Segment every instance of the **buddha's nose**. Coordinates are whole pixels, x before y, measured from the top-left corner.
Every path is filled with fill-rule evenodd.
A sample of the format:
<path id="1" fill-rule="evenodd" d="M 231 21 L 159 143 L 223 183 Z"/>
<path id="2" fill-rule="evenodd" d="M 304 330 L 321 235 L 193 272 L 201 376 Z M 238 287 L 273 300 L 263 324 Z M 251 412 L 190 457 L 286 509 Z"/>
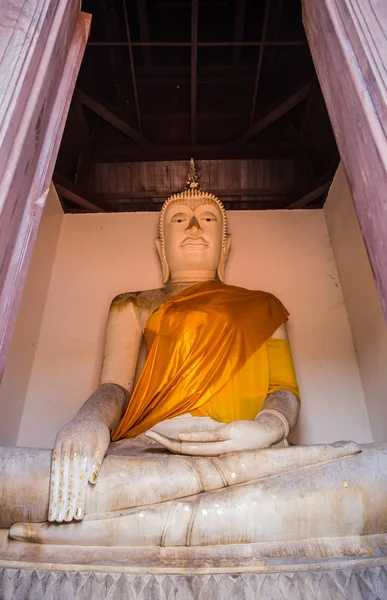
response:
<path id="1" fill-rule="evenodd" d="M 188 225 L 187 230 L 189 230 L 191 234 L 196 235 L 198 235 L 201 228 L 199 223 L 195 216 L 193 216 L 190 221 Z"/>

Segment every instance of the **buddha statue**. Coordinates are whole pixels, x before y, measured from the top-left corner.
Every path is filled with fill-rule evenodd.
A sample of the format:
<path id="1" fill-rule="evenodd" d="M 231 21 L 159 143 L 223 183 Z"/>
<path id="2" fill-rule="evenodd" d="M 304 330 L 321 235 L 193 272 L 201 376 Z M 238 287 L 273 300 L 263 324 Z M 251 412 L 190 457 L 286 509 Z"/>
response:
<path id="1" fill-rule="evenodd" d="M 11 540 L 40 544 L 82 546 L 148 546 L 195 547 L 282 542 L 315 538 L 336 539 L 351 536 L 369 536 L 387 532 L 387 476 L 387 452 L 383 443 L 359 447 L 355 442 L 340 442 L 331 445 L 289 446 L 287 436 L 298 420 L 300 401 L 286 328 L 288 313 L 279 300 L 267 292 L 249 290 L 224 284 L 225 266 L 231 243 L 224 206 L 216 196 L 201 190 L 192 160 L 185 190 L 169 198 L 162 207 L 156 244 L 162 267 L 163 288 L 153 290 L 124 293 L 115 298 L 110 307 L 100 385 L 81 408 L 76 416 L 59 431 L 53 451 L 18 448 L 0 448 L 0 527 L 8 529 Z M 135 376 L 141 340 L 145 339 L 147 356 L 136 384 Z"/>

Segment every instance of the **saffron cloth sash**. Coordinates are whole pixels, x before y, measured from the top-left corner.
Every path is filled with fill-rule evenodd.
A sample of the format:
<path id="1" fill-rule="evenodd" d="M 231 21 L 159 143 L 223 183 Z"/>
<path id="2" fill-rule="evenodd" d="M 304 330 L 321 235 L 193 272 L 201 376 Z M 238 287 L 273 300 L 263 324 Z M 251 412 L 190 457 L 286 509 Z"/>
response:
<path id="1" fill-rule="evenodd" d="M 249 290 L 212 281 L 206 281 L 194 285 L 160 306 L 148 319 L 144 334 L 147 351 L 147 358 L 124 415 L 113 434 L 113 441 L 126 437 L 133 437 L 146 431 L 161 421 L 186 413 L 211 417 L 224 422 L 245 418 L 253 419 L 260 410 L 271 384 L 277 389 L 287 388 L 298 393 L 288 343 L 284 340 L 270 340 L 272 334 L 288 319 L 288 312 L 276 297 L 266 292 Z M 285 365 L 286 376 L 281 377 L 290 381 L 277 384 L 270 382 L 270 351 L 273 356 L 279 356 L 281 364 Z M 280 342 L 270 350 L 269 342 Z"/>

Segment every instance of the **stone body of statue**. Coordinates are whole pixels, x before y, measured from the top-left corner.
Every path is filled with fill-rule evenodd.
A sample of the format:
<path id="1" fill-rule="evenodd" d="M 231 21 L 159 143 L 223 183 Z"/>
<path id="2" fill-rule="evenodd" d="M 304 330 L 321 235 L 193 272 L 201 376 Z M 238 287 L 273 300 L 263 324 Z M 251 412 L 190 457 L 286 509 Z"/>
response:
<path id="1" fill-rule="evenodd" d="M 223 279 L 230 242 L 224 208 L 217 198 L 200 190 L 192 164 L 187 190 L 168 199 L 161 212 L 157 248 L 162 267 L 164 288 L 123 294 L 114 299 L 110 308 L 100 386 L 74 418 L 59 431 L 53 451 L 3 447 L 0 452 L 0 466 L 4 475 L 0 483 L 0 527 L 8 528 L 11 539 L 44 544 L 130 546 L 199 546 L 245 544 L 380 534 L 387 531 L 387 476 L 386 452 L 383 445 L 371 445 L 362 449 L 352 442 L 306 447 L 287 447 L 287 435 L 298 419 L 299 398 L 285 326 L 287 311 L 273 295 L 225 285 Z M 139 349 L 144 335 L 148 354 L 136 387 L 134 383 Z"/>

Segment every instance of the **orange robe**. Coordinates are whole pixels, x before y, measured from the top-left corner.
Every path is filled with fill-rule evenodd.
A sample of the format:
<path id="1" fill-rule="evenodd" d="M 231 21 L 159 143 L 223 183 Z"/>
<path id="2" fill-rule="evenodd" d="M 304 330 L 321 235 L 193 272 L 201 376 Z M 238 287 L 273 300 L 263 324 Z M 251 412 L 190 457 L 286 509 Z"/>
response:
<path id="1" fill-rule="evenodd" d="M 267 394 L 276 389 L 288 389 L 298 394 L 288 341 L 271 339 L 272 334 L 288 319 L 288 312 L 276 297 L 266 292 L 249 290 L 212 281 L 206 281 L 192 286 L 159 307 L 148 319 L 144 334 L 147 351 L 147 358 L 124 415 L 113 434 L 113 441 L 126 437 L 133 437 L 148 430 L 159 422 L 186 413 L 209 417 L 225 422 L 241 419 L 253 419 L 260 410 Z"/>

